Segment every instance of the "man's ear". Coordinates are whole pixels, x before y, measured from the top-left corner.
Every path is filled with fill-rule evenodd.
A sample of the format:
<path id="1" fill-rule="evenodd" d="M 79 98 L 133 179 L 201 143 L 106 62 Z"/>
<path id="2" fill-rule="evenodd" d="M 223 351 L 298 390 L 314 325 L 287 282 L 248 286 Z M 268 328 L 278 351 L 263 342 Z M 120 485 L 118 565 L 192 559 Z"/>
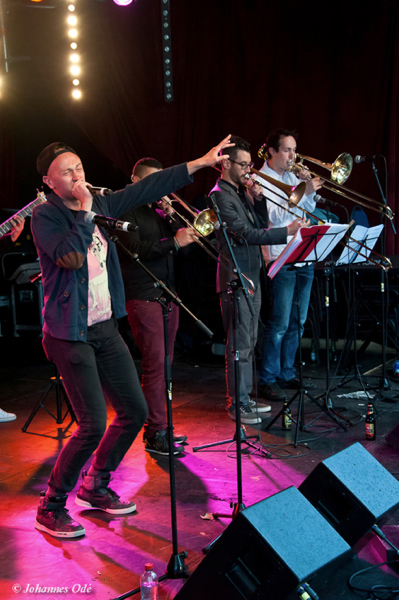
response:
<path id="1" fill-rule="evenodd" d="M 54 186 L 53 185 L 50 178 L 47 176 L 43 176 L 43 182 L 51 189 L 53 189 Z"/>
<path id="2" fill-rule="evenodd" d="M 221 163 L 223 170 L 229 170 L 231 168 L 231 164 L 233 164 L 227 159 L 223 159 L 221 162 Z"/>
<path id="3" fill-rule="evenodd" d="M 138 175 L 133 175 L 132 178 L 132 182 L 135 183 L 139 182 L 141 180 L 140 177 L 136 176 Z"/>
<path id="4" fill-rule="evenodd" d="M 272 147 L 268 149 L 269 155 L 272 156 L 276 155 L 276 150 Z"/>

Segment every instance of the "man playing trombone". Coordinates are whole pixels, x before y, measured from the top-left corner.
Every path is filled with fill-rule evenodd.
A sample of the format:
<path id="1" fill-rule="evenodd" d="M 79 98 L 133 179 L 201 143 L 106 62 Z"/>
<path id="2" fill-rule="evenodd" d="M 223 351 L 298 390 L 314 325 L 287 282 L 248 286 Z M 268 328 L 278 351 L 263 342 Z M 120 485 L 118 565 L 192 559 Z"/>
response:
<path id="1" fill-rule="evenodd" d="M 256 406 L 254 401 L 249 398 L 253 385 L 253 360 L 258 328 L 258 320 L 261 302 L 260 275 L 262 261 L 261 244 L 286 244 L 288 235 L 293 235 L 302 224 L 300 219 L 292 219 L 290 223 L 273 229 L 268 229 L 266 209 L 264 203 L 254 200 L 245 188 L 247 176 L 252 166 L 249 142 L 232 135 L 231 142 L 235 145 L 224 149 L 224 153 L 230 156 L 221 161 L 222 175 L 210 193 L 214 197 L 219 209 L 222 221 L 226 223 L 237 263 L 244 276 L 253 281 L 253 294 L 251 298 L 256 316 L 252 316 L 241 290 L 239 294 L 239 315 L 236 331 L 237 349 L 233 348 L 233 332 L 234 310 L 230 292 L 230 283 L 236 276 L 222 268 L 223 259 L 231 259 L 222 233 L 216 230 L 220 253 L 217 275 L 217 292 L 219 293 L 223 324 L 227 336 L 225 355 L 227 394 L 226 408 L 231 419 L 236 420 L 235 397 L 239 399 L 241 419 L 242 424 L 254 425 L 261 422 L 260 414 L 270 411 L 270 406 L 264 405 Z M 239 351 L 239 369 L 240 389 L 235 391 L 234 371 L 235 349 Z"/>
<path id="2" fill-rule="evenodd" d="M 296 273 L 287 266 L 283 266 L 277 274 L 270 282 L 272 301 L 272 307 L 261 346 L 261 364 L 259 370 L 259 390 L 262 396 L 268 400 L 284 400 L 285 394 L 281 388 L 298 390 L 300 385 L 294 366 L 296 352 L 299 344 L 298 333 L 298 308 L 296 304 Z M 264 146 L 267 156 L 261 171 L 271 178 L 294 187 L 300 183 L 300 179 L 290 171 L 294 163 L 297 144 L 295 132 L 285 129 L 277 129 L 268 135 Z M 306 182 L 305 194 L 296 206 L 287 212 L 288 200 L 283 200 L 279 189 L 270 182 L 259 179 L 263 187 L 268 188 L 263 192 L 267 199 L 267 207 L 271 229 L 288 226 L 295 220 L 292 211 L 302 218 L 303 214 L 300 208 L 312 213 L 316 205 L 314 198 L 316 191 L 322 187 L 323 183 L 319 177 L 310 179 L 305 170 L 301 176 Z M 305 265 L 298 269 L 298 290 L 300 330 L 302 334 L 307 315 L 314 273 L 313 265 Z M 265 247 L 264 256 L 268 262 L 274 261 L 284 249 L 285 244 Z M 313 387 L 313 384 L 307 384 L 307 388 Z"/>
<path id="3" fill-rule="evenodd" d="M 149 452 L 164 455 L 169 455 L 169 445 L 167 433 L 166 398 L 166 386 L 164 370 L 164 344 L 162 335 L 163 321 L 162 306 L 156 301 L 165 293 L 159 288 L 155 288 L 153 279 L 140 266 L 135 263 L 118 247 L 118 252 L 125 289 L 126 309 L 130 326 L 136 343 L 142 355 L 142 389 L 148 405 L 148 417 L 144 429 L 145 450 Z M 160 205 L 155 202 L 134 209 L 124 214 L 122 219 L 138 226 L 137 231 L 118 234 L 120 241 L 132 253 L 136 253 L 143 264 L 175 294 L 173 257 L 179 250 L 195 241 L 196 233 L 193 228 L 182 227 L 177 217 L 170 218 L 173 208 L 164 200 Z M 134 166 L 131 179 L 136 184 L 150 175 L 163 169 L 162 164 L 154 158 L 147 157 L 139 160 Z M 179 307 L 171 301 L 167 320 L 169 355 L 172 363 L 174 351 L 174 345 L 179 322 Z M 184 443 L 188 436 L 174 434 L 174 444 Z M 173 454 L 183 451 L 181 447 L 175 445 Z"/>

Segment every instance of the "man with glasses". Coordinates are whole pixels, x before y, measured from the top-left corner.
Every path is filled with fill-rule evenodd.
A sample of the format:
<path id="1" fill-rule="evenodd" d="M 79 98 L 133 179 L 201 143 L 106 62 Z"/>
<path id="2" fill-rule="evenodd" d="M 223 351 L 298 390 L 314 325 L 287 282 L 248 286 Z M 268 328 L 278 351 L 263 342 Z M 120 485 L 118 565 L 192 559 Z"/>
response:
<path id="1" fill-rule="evenodd" d="M 262 396 L 268 400 L 282 400 L 286 397 L 283 389 L 298 390 L 300 385 L 294 366 L 296 352 L 299 344 L 298 327 L 298 303 L 300 312 L 299 316 L 301 336 L 306 321 L 314 273 L 312 265 L 303 265 L 293 270 L 284 265 L 270 282 L 272 306 L 261 345 L 261 365 L 259 371 L 259 389 Z M 297 133 L 284 129 L 277 129 L 268 136 L 265 144 L 269 157 L 265 162 L 261 171 L 276 180 L 292 186 L 297 186 L 301 182 L 296 175 L 290 172 L 290 166 L 295 160 Z M 280 189 L 262 179 L 261 184 L 266 188 L 263 192 L 268 199 L 267 206 L 271 231 L 291 224 L 296 218 L 287 211 L 288 202 L 282 199 Z M 305 194 L 298 204 L 298 206 L 312 213 L 316 206 L 314 199 L 315 193 L 323 184 L 320 178 L 307 179 Z M 270 261 L 274 261 L 284 249 L 285 245 L 275 245 L 264 249 Z M 300 217 L 304 212 L 295 207 L 289 209 Z M 306 383 L 307 390 L 313 388 L 314 384 Z M 295 290 L 298 277 L 298 291 Z"/>
<path id="2" fill-rule="evenodd" d="M 251 299 L 255 315 L 251 314 L 241 289 L 237 295 L 239 308 L 236 329 L 236 349 L 233 345 L 234 307 L 230 290 L 230 282 L 236 278 L 229 268 L 230 273 L 220 265 L 226 263 L 225 259 L 232 260 L 223 235 L 218 229 L 216 233 L 220 254 L 217 275 L 217 290 L 219 294 L 223 324 L 227 336 L 225 354 L 227 397 L 227 410 L 231 419 L 236 420 L 236 407 L 235 398 L 239 398 L 239 406 L 242 424 L 254 425 L 260 423 L 262 414 L 270 411 L 270 405 L 257 405 L 250 398 L 253 385 L 253 360 L 258 328 L 258 318 L 261 304 L 260 275 L 262 262 L 261 244 L 286 244 L 288 235 L 293 235 L 302 224 L 299 218 L 288 226 L 268 230 L 268 219 L 265 203 L 257 201 L 255 195 L 251 196 L 246 190 L 246 177 L 252 166 L 249 143 L 237 136 L 232 136 L 231 141 L 235 145 L 223 150 L 229 157 L 221 161 L 222 173 L 215 186 L 209 194 L 214 197 L 219 208 L 222 221 L 226 223 L 238 266 L 244 275 L 253 282 Z M 238 351 L 240 388 L 236 392 L 234 377 L 235 350 Z"/>

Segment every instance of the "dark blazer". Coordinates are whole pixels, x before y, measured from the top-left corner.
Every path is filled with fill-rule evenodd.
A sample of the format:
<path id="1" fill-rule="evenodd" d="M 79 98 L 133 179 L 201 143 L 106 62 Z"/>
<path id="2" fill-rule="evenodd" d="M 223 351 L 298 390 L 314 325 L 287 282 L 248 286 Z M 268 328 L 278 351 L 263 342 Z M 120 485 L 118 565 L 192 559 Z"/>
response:
<path id="1" fill-rule="evenodd" d="M 287 227 L 268 229 L 267 212 L 264 206 L 264 202 L 255 202 L 256 210 L 254 206 L 254 202 L 249 194 L 245 192 L 249 208 L 249 214 L 233 187 L 220 178 L 217 183 L 210 193 L 214 197 L 220 212 L 221 220 L 226 223 L 228 229 L 238 234 L 229 236 L 238 265 L 244 275 L 252 280 L 256 288 L 259 284 L 260 270 L 263 260 L 260 245 L 287 244 Z M 224 258 L 219 258 L 217 273 L 217 292 L 222 292 L 228 290 L 228 283 L 235 278 L 234 274 L 221 267 L 220 262 Z M 230 254 L 221 231 L 215 230 L 221 256 L 230 260 Z"/>

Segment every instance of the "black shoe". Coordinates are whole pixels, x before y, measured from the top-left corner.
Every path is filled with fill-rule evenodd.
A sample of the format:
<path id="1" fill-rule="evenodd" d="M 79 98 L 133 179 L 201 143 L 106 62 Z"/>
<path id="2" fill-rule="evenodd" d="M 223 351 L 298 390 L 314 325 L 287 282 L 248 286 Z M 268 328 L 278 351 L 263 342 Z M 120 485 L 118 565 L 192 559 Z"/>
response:
<path id="1" fill-rule="evenodd" d="M 158 454 L 163 455 L 169 455 L 169 442 L 167 432 L 163 430 L 164 431 L 157 431 L 153 437 L 146 439 L 145 446 L 145 450 L 149 452 Z M 184 452 L 184 449 L 180 446 L 175 446 L 174 444 L 173 453 L 174 455 L 178 455 Z"/>
<path id="2" fill-rule="evenodd" d="M 249 405 L 245 404 L 246 405 L 240 404 L 240 419 L 242 424 L 253 425 L 260 424 L 262 420 L 257 413 L 253 411 Z M 228 411 L 229 416 L 232 420 L 236 421 L 236 410 L 234 405 Z"/>
<path id="3" fill-rule="evenodd" d="M 187 436 L 183 434 L 175 433 L 173 435 L 173 440 L 175 444 L 181 444 L 187 441 Z M 146 432 L 144 432 L 143 435 L 143 442 L 145 443 L 147 439 L 146 434 Z M 167 434 L 167 429 L 166 432 Z"/>
<path id="4" fill-rule="evenodd" d="M 279 381 L 279 385 L 283 388 L 286 389 L 295 390 L 299 390 L 301 386 L 300 385 L 300 379 L 296 377 L 295 377 L 288 381 Z M 303 388 L 304 390 L 308 390 L 315 389 L 316 385 L 308 380 L 307 381 L 303 380 Z"/>
<path id="5" fill-rule="evenodd" d="M 266 399 L 270 401 L 281 401 L 285 399 L 286 395 L 281 389 L 279 385 L 275 382 L 270 382 L 258 386 L 258 391 L 261 396 Z"/>
<path id="6" fill-rule="evenodd" d="M 108 487 L 110 480 L 110 475 L 106 475 L 102 477 L 98 476 L 89 476 L 87 472 L 83 472 L 83 479 L 82 484 L 79 489 L 75 501 L 76 504 L 85 508 L 97 509 L 102 510 L 110 514 L 122 515 L 131 513 L 136 511 L 136 505 L 132 502 L 127 502 L 121 501 L 119 497 L 113 490 Z"/>
<path id="7" fill-rule="evenodd" d="M 35 523 L 35 528 L 51 535 L 57 538 L 75 538 L 85 535 L 85 529 L 78 523 L 69 516 L 68 511 L 65 507 L 67 496 L 46 496 L 45 492 L 42 492 Z"/>

